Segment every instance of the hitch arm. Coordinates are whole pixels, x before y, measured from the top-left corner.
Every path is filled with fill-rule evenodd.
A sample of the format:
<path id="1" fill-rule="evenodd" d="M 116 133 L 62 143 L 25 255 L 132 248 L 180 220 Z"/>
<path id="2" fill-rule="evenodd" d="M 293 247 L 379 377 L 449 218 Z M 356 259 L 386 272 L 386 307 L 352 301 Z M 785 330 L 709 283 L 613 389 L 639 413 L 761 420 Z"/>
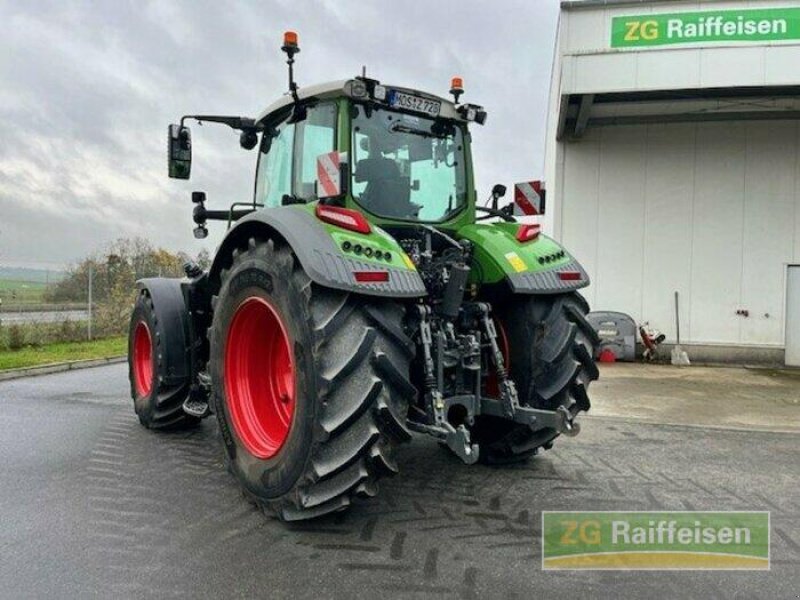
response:
<path id="1" fill-rule="evenodd" d="M 536 409 L 524 406 L 516 406 L 511 417 L 514 422 L 528 425 L 533 430 L 549 428 L 569 436 L 576 436 L 580 431 L 580 425 L 574 421 L 574 417 L 566 407 L 560 406 L 555 410 Z M 508 418 L 505 408 L 500 402 L 491 398 L 481 398 L 481 413 L 502 418 Z"/>

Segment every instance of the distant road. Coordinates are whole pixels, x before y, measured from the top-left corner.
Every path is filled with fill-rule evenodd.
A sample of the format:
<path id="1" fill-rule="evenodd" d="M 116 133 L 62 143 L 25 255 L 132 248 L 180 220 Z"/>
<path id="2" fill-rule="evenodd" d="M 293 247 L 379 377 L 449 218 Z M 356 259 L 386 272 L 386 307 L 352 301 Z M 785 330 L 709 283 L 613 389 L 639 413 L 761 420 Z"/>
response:
<path id="1" fill-rule="evenodd" d="M 51 323 L 61 322 L 66 320 L 73 321 L 83 321 L 88 320 L 88 310 L 69 310 L 67 311 L 45 311 L 23 312 L 0 312 L 0 324 L 17 324 L 38 322 Z"/>

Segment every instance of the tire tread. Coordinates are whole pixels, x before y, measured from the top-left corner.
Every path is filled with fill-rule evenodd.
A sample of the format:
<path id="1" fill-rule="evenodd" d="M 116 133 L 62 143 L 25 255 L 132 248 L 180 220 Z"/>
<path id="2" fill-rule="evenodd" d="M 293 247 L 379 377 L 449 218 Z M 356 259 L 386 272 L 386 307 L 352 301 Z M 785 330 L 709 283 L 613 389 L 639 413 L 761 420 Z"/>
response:
<path id="1" fill-rule="evenodd" d="M 307 465 L 288 493 L 272 498 L 261 497 L 244 488 L 244 494 L 267 514 L 286 521 L 294 521 L 315 518 L 346 509 L 356 496 L 375 496 L 378 478 L 398 472 L 392 453 L 397 444 L 410 438 L 403 419 L 416 388 L 409 381 L 408 373 L 413 350 L 408 349 L 411 342 L 402 329 L 403 307 L 397 303 L 384 299 L 372 299 L 322 287 L 312 283 L 287 245 L 271 240 L 251 242 L 233 259 L 229 272 L 223 277 L 219 298 L 225 298 L 227 280 L 242 262 L 258 257 L 279 266 L 298 293 L 298 302 L 304 303 L 313 339 L 311 354 L 316 370 L 319 408 L 314 425 L 314 438 Z"/>

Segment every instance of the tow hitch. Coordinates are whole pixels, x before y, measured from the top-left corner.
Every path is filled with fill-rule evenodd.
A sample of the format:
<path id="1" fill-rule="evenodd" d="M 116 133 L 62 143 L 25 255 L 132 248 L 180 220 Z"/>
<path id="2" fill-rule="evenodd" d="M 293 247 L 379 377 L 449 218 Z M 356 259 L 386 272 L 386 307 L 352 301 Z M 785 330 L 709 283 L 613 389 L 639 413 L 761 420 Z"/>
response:
<path id="1" fill-rule="evenodd" d="M 475 417 L 482 415 L 496 416 L 529 426 L 532 431 L 550 428 L 561 434 L 571 437 L 577 436 L 580 431 L 580 427 L 571 411 L 562 405 L 555 410 L 548 410 L 525 407 L 518 405 L 512 406 L 510 414 L 499 399 L 466 395 L 443 398 L 441 414 L 447 414 L 452 406 L 461 406 L 466 410 L 468 422 L 474 422 Z M 438 438 L 466 464 L 473 464 L 478 460 L 480 451 L 479 445 L 471 443 L 470 434 L 464 425 L 454 427 L 444 419 L 434 426 L 411 421 L 407 423 L 412 430 L 431 435 Z"/>
<path id="2" fill-rule="evenodd" d="M 580 425 L 576 422 L 571 412 L 565 406 L 560 406 L 555 410 L 536 409 L 517 405 L 513 408 L 511 415 L 507 415 L 498 401 L 492 398 L 481 398 L 480 412 L 475 414 L 481 414 L 509 418 L 515 422 L 528 425 L 534 431 L 546 428 L 550 428 L 571 437 L 576 436 L 580 431 Z"/>
<path id="3" fill-rule="evenodd" d="M 482 327 L 484 339 L 488 344 L 490 359 L 498 381 L 499 398 L 480 396 L 480 388 L 476 388 L 473 393 L 465 393 L 444 397 L 441 392 L 443 377 L 441 366 L 446 339 L 444 334 L 432 332 L 429 308 L 418 306 L 418 324 L 422 346 L 426 388 L 425 392 L 427 413 L 430 417 L 429 422 L 420 422 L 410 418 L 407 423 L 410 429 L 436 437 L 468 465 L 477 462 L 480 452 L 480 445 L 472 443 L 469 430 L 464 424 L 472 425 L 479 415 L 488 415 L 526 425 L 533 431 L 551 429 L 558 433 L 573 437 L 580 433 L 580 427 L 569 408 L 561 406 L 554 410 L 539 409 L 520 405 L 515 383 L 509 378 L 497 340 L 497 334 L 487 304 L 475 303 L 470 305 Z M 481 341 L 479 337 L 461 343 L 461 360 L 475 372 L 475 380 L 480 382 L 480 364 L 478 360 L 468 361 L 474 357 L 479 357 Z M 455 426 L 448 421 L 447 416 L 456 405 L 466 415 L 463 423 Z"/>

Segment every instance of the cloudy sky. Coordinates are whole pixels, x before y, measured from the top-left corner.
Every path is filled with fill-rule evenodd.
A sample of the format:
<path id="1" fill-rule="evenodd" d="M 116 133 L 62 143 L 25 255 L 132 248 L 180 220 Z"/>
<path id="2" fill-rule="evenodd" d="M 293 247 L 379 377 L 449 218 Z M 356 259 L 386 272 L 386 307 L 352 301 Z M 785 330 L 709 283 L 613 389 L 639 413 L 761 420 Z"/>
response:
<path id="1" fill-rule="evenodd" d="M 286 90 L 285 63 L 279 49 L 283 30 L 294 29 L 301 35 L 296 78 L 301 85 L 355 76 L 366 63 L 368 74 L 381 80 L 446 95 L 451 75 L 461 75 L 465 81 L 465 100 L 485 105 L 490 114 L 486 127 L 473 129 L 479 197 L 498 181 L 507 184 L 542 175 L 545 120 L 558 0 L 402 0 L 344 0 L 160 1 L 0 0 L 0 265 L 58 268 L 120 237 L 143 236 L 169 249 L 196 252 L 205 246 L 213 251 L 225 226 L 211 223 L 211 236 L 201 243 L 192 238 L 190 190 L 205 189 L 212 209 L 251 198 L 256 153 L 240 149 L 237 134 L 222 126 L 193 127 L 194 165 L 190 183 L 166 178 L 166 127 L 184 113 L 209 113 L 254 116 Z"/>

